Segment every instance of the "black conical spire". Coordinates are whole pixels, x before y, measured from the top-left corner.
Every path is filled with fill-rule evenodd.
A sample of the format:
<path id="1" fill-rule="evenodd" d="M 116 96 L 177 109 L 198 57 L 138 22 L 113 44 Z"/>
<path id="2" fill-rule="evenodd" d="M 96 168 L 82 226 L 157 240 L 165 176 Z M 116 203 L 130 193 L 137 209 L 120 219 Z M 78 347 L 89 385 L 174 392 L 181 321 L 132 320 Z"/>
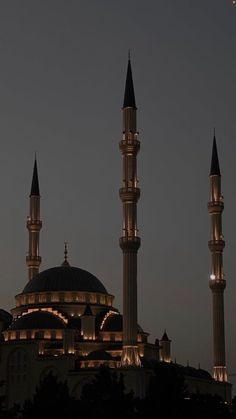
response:
<path id="1" fill-rule="evenodd" d="M 131 64 L 130 59 L 129 57 L 128 64 L 126 80 L 125 89 L 124 99 L 123 108 L 130 107 L 136 108 L 135 96 L 133 82 Z"/>
<path id="2" fill-rule="evenodd" d="M 164 333 L 162 337 L 161 341 L 170 341 L 170 338 L 169 340 L 168 336 L 166 332 L 166 328 L 164 331 Z"/>
<path id="3" fill-rule="evenodd" d="M 31 187 L 31 191 L 30 196 L 38 196 L 40 195 L 39 188 L 38 174 L 37 165 L 37 161 L 35 156 L 34 168 L 33 171 L 33 175 Z"/>
<path id="4" fill-rule="evenodd" d="M 220 176 L 221 175 L 220 170 L 218 155 L 217 148 L 216 140 L 215 135 L 214 135 L 212 151 L 212 157 L 211 164 L 210 175 L 216 175 Z"/>

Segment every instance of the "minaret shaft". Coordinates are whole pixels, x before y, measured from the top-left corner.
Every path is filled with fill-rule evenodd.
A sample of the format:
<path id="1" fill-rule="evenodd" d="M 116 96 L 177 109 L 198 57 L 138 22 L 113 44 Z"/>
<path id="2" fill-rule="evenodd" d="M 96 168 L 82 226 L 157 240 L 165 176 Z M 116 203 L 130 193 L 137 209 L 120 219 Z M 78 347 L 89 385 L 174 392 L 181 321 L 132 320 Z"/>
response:
<path id="1" fill-rule="evenodd" d="M 136 130 L 136 112 L 137 112 L 136 108 L 130 107 L 126 107 L 124 108 L 123 109 L 123 133 L 129 136 L 129 133 L 134 133 Z"/>
<path id="2" fill-rule="evenodd" d="M 130 62 L 129 61 L 127 75 L 125 97 L 123 111 L 123 136 L 119 146 L 123 157 L 123 183 L 120 192 L 120 196 L 123 206 L 123 233 L 120 239 L 120 246 L 123 252 L 123 348 L 121 362 L 122 366 L 141 366 L 139 355 L 137 341 L 137 254 L 140 244 L 140 238 L 138 237 L 137 220 L 137 203 L 140 195 L 140 191 L 138 187 L 136 158 L 140 147 L 136 125 L 136 110 Z"/>
<path id="3" fill-rule="evenodd" d="M 224 207 L 223 197 L 221 195 L 221 177 L 219 169 L 219 164 L 215 139 L 214 137 L 212 161 L 212 168 L 210 175 L 210 200 L 208 204 L 208 210 L 210 215 L 211 225 L 211 229 L 210 240 L 208 244 L 211 252 L 211 277 L 209 285 L 212 291 L 213 307 L 213 336 L 214 378 L 219 381 L 227 382 L 225 350 L 224 310 L 224 291 L 226 284 L 224 277 L 223 264 L 223 251 L 225 244 L 222 232 L 222 214 Z"/>
<path id="4" fill-rule="evenodd" d="M 40 218 L 40 199 L 38 183 L 37 165 L 36 161 L 35 162 L 30 199 L 29 204 L 30 202 L 29 209 L 29 215 L 27 221 L 27 227 L 29 234 L 29 245 L 28 254 L 26 258 L 26 262 L 28 269 L 28 277 L 30 281 L 39 271 L 39 269 L 41 262 L 41 258 L 39 255 L 39 238 L 40 232 L 42 225 Z"/>
<path id="5" fill-rule="evenodd" d="M 130 345 L 137 346 L 137 306 L 133 309 L 133 304 L 130 304 L 130 300 L 137 301 L 137 252 L 125 252 L 123 256 L 123 264 L 124 270 L 123 275 L 124 281 L 123 294 L 124 292 L 123 299 L 124 303 L 123 308 L 124 315 L 123 322 L 124 344 L 125 346 Z M 130 296 L 130 299 L 126 298 L 127 295 Z"/>
<path id="6" fill-rule="evenodd" d="M 222 293 L 216 290 L 214 291 L 213 292 L 213 310 L 216 314 L 213 318 L 213 329 L 214 333 L 213 334 L 215 353 L 215 359 L 214 366 L 218 367 L 225 366 L 225 346 L 224 323 L 224 319 L 221 313 L 224 312 L 224 301 L 222 297 Z"/>

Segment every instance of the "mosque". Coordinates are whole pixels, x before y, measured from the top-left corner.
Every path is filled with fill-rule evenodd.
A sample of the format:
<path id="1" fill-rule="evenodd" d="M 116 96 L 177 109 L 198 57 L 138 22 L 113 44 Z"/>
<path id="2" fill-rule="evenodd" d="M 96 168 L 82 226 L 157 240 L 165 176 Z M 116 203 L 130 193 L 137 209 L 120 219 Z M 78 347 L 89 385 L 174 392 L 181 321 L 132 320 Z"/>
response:
<path id="1" fill-rule="evenodd" d="M 165 331 L 161 339 L 151 344 L 148 340 L 148 334 L 137 322 L 137 256 L 141 241 L 138 235 L 137 220 L 137 205 L 140 194 L 137 177 L 137 156 L 140 146 L 136 124 L 137 112 L 130 59 L 129 58 L 126 80 L 123 108 L 123 121 L 122 138 L 119 145 L 123 161 L 123 170 L 122 183 L 119 193 L 123 208 L 123 229 L 120 241 L 120 247 L 123 253 L 123 315 L 115 308 L 113 295 L 108 292 L 100 280 L 91 273 L 77 267 L 71 266 L 68 257 L 66 244 L 62 264 L 40 272 L 41 257 L 39 251 L 39 242 L 42 223 L 40 216 L 40 194 L 37 164 L 35 159 L 29 203 L 29 215 L 27 219 L 27 227 L 29 235 L 29 248 L 26 260 L 28 272 L 28 281 L 23 289 L 15 298 L 15 306 L 10 313 L 0 309 L 0 380 L 4 380 L 4 386 L 1 390 L 6 398 L 6 407 L 10 407 L 32 397 L 39 382 L 47 373 L 52 372 L 60 379 L 67 382 L 72 396 L 79 398 L 84 384 L 91 380 L 100 365 L 105 364 L 124 374 L 126 389 L 133 389 L 136 395 L 144 398 L 151 372 L 147 364 L 160 361 L 171 362 L 171 342 Z M 230 401 L 231 387 L 227 379 L 225 360 L 224 318 L 223 295 L 225 284 L 222 258 L 224 245 L 221 223 L 223 207 L 223 199 L 221 195 L 221 178 L 216 143 L 214 137 L 210 178 L 210 200 L 208 207 L 212 226 L 209 247 L 212 257 L 212 270 L 210 282 L 213 298 L 213 327 L 214 371 L 213 378 L 207 371 L 190 369 L 186 374 L 186 381 L 190 392 L 204 392 L 220 394 L 225 400 Z"/>

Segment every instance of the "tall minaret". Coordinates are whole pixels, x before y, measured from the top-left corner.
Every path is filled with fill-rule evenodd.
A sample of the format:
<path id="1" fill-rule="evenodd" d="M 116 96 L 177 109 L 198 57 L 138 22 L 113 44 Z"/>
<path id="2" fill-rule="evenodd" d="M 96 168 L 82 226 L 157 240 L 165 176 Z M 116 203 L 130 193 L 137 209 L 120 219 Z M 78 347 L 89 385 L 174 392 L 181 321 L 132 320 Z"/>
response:
<path id="1" fill-rule="evenodd" d="M 119 144 L 123 159 L 123 184 L 120 190 L 120 197 L 123 204 L 123 234 L 120 240 L 120 246 L 123 252 L 123 346 L 121 362 L 122 366 L 141 366 L 137 343 L 137 253 L 140 246 L 140 238 L 138 237 L 137 222 L 137 202 L 141 193 L 137 185 L 138 183 L 136 169 L 136 157 L 140 147 L 140 143 L 138 139 L 138 133 L 136 127 L 136 106 L 130 59 L 129 58 L 127 73 L 124 99 L 123 110 L 123 137 Z"/>
<path id="2" fill-rule="evenodd" d="M 223 265 L 223 251 L 225 244 L 222 233 L 222 214 L 224 207 L 223 198 L 221 194 L 221 177 L 215 136 L 214 134 L 210 175 L 210 200 L 208 204 L 208 211 L 210 215 L 211 225 L 211 235 L 210 240 L 208 243 L 211 254 L 211 272 L 209 285 L 212 291 L 213 303 L 213 335 L 214 373 L 214 378 L 219 381 L 227 382 L 227 378 L 225 356 L 225 343 L 224 320 L 224 290 L 226 286 L 226 282 L 224 278 Z"/>
<path id="3" fill-rule="evenodd" d="M 35 157 L 32 182 L 30 197 L 30 204 L 29 208 L 30 210 L 30 214 L 27 219 L 27 228 L 29 232 L 29 249 L 28 254 L 26 258 L 26 262 L 28 269 L 28 277 L 30 281 L 39 271 L 39 267 L 41 263 L 41 258 L 39 255 L 39 234 L 42 226 L 42 222 L 40 219 L 40 197 L 38 175 L 37 166 L 37 162 Z"/>

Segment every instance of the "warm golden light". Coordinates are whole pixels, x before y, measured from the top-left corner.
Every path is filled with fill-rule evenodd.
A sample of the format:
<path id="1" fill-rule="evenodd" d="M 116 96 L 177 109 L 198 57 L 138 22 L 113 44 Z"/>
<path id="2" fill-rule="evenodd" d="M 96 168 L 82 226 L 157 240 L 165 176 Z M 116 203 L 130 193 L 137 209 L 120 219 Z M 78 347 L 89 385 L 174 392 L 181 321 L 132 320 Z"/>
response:
<path id="1" fill-rule="evenodd" d="M 103 341 L 110 341 L 110 335 L 106 334 L 102 337 Z"/>
<path id="2" fill-rule="evenodd" d="M 24 330 L 20 331 L 20 339 L 26 339 L 27 335 L 26 337 L 26 332 L 27 331 Z"/>
<path id="3" fill-rule="evenodd" d="M 106 314 L 101 324 L 100 329 L 101 330 L 102 330 L 105 323 L 108 318 L 109 317 L 114 314 L 116 314 L 118 313 L 112 310 L 109 310 Z"/>
<path id="4" fill-rule="evenodd" d="M 53 293 L 51 296 L 51 302 L 59 302 L 59 294 L 57 293 Z"/>
<path id="5" fill-rule="evenodd" d="M 52 313 L 54 315 L 60 318 L 63 322 L 67 324 L 68 322 L 68 320 L 57 310 L 55 310 L 51 307 L 46 307 L 48 308 L 37 309 L 39 308 L 32 309 L 28 309 L 26 312 L 22 313 L 22 316 L 26 315 L 33 312 L 40 311 Z"/>
<path id="6" fill-rule="evenodd" d="M 51 331 L 47 330 L 45 330 L 44 335 L 45 340 L 46 339 L 50 339 L 51 337 Z"/>
<path id="7" fill-rule="evenodd" d="M 122 366 L 141 366 L 141 362 L 140 360 L 138 348 L 137 346 L 127 345 L 125 346 L 123 346 L 122 359 Z"/>
<path id="8" fill-rule="evenodd" d="M 225 366 L 215 366 L 214 369 L 214 373 L 213 375 L 215 380 L 218 381 L 222 382 L 226 382 L 228 381 L 227 377 L 226 368 Z"/>

